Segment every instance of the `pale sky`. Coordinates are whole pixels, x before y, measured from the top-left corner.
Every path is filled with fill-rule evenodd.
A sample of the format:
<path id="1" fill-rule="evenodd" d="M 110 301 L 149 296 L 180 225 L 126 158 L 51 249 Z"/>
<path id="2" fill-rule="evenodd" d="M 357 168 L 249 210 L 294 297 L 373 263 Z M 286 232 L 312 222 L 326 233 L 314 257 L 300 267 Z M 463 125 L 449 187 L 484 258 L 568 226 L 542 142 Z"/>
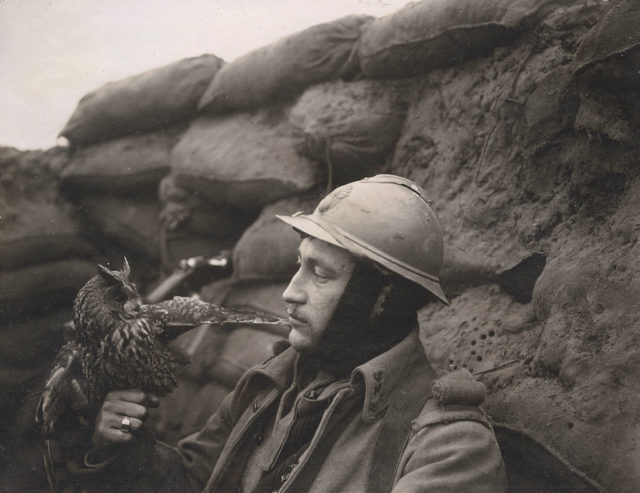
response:
<path id="1" fill-rule="evenodd" d="M 116 80 L 185 58 L 210 53 L 229 61 L 296 31 L 349 14 L 364 13 L 376 16 L 386 15 L 407 4 L 408 0 L 75 0 L 0 0 L 0 144 L 26 149 L 47 148 L 56 145 L 56 138 L 82 96 L 109 81 Z"/>

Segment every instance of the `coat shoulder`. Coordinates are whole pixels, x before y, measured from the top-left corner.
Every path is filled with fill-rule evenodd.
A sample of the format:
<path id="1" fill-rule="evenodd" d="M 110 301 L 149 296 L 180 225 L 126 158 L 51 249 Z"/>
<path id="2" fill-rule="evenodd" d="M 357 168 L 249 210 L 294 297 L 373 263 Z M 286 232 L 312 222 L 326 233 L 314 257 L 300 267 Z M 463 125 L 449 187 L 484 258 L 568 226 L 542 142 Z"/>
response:
<path id="1" fill-rule="evenodd" d="M 480 423 L 491 430 L 491 424 L 489 418 L 479 406 L 484 400 L 486 393 L 485 386 L 466 370 L 460 370 L 443 375 L 433 382 L 431 396 L 426 402 L 421 411 L 411 424 L 414 432 L 429 425 L 450 423 L 460 421 L 472 421 Z"/>

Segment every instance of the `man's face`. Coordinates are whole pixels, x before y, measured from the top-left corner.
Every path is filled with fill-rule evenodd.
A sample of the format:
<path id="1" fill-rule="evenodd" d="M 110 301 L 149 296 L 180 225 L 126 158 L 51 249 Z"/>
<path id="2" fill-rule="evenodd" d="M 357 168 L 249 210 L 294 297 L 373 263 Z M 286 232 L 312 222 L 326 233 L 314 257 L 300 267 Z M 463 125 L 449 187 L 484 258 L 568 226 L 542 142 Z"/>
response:
<path id="1" fill-rule="evenodd" d="M 329 322 L 349 280 L 354 267 L 354 262 L 350 253 L 345 250 L 327 243 L 315 238 L 309 237 L 302 241 L 299 248 L 299 269 L 290 282 L 283 294 L 292 325 L 292 330 L 288 338 L 293 348 L 300 352 L 313 353 L 317 346 L 321 336 L 326 330 Z"/>

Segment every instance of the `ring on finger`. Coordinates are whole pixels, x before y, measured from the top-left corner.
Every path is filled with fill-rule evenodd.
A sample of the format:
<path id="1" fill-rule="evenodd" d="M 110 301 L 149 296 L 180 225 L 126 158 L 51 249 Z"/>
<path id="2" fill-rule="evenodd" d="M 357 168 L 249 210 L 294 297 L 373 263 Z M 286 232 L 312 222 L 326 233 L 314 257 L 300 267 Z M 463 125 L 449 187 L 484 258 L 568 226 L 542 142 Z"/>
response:
<path id="1" fill-rule="evenodd" d="M 121 426 L 122 431 L 127 432 L 131 432 L 131 421 L 129 417 L 127 416 L 122 417 Z"/>

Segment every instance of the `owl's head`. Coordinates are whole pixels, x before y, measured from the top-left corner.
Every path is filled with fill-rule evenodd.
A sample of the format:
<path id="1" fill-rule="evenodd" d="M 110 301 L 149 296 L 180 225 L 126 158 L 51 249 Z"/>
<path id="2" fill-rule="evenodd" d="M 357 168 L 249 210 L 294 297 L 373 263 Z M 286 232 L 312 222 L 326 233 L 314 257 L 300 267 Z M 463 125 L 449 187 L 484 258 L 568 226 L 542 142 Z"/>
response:
<path id="1" fill-rule="evenodd" d="M 118 315 L 122 318 L 131 318 L 136 317 L 139 313 L 141 302 L 136 286 L 130 279 L 130 266 L 125 256 L 122 268 L 120 271 L 111 270 L 101 264 L 97 266 L 100 281 L 102 281 L 103 289 L 102 293 L 104 305 L 112 310 L 113 313 Z"/>

